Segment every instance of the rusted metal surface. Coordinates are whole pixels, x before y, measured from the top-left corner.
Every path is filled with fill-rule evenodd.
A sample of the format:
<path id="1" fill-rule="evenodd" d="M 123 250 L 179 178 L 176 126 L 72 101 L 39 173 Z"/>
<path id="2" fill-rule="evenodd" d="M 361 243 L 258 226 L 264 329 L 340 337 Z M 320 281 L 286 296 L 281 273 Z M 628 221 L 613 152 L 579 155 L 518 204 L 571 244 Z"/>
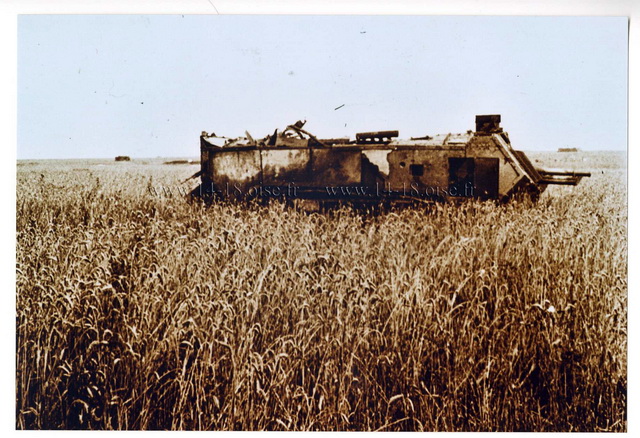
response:
<path id="1" fill-rule="evenodd" d="M 513 149 L 508 135 L 500 126 L 500 115 L 477 115 L 476 120 L 476 131 L 423 136 L 406 140 L 398 139 L 398 131 L 375 131 L 356 134 L 356 138 L 319 139 L 304 129 L 305 121 L 299 121 L 260 139 L 256 139 L 247 131 L 243 137 L 227 138 L 203 132 L 201 136 L 201 169 L 198 173 L 203 182 L 196 193 L 224 198 L 283 197 L 291 199 L 330 203 L 349 202 L 363 204 L 469 198 L 492 199 L 508 199 L 517 193 L 524 192 L 537 197 L 550 184 L 575 185 L 590 174 L 582 172 L 547 171 L 535 168 L 523 152 Z"/>

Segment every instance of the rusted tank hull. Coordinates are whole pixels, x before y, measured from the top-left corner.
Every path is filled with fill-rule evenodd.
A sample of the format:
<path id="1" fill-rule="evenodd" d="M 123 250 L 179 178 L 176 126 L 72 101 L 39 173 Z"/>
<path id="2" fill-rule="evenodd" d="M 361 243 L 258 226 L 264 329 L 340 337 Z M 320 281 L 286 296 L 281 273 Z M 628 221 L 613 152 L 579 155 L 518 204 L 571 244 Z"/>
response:
<path id="1" fill-rule="evenodd" d="M 396 141 L 397 131 L 388 131 L 357 134 L 355 142 L 342 139 L 320 140 L 302 130 L 303 121 L 287 127 L 298 135 L 293 137 L 285 131 L 256 141 L 247 133 L 248 138 L 229 140 L 220 146 L 220 138 L 203 133 L 201 137 L 201 185 L 198 190 L 199 195 L 226 199 L 279 198 L 319 200 L 329 202 L 347 202 L 371 204 L 389 201 L 407 202 L 469 198 L 490 199 L 507 199 L 517 193 L 525 192 L 537 196 L 550 184 L 577 184 L 586 173 L 560 174 L 540 173 L 522 152 L 513 149 L 508 136 L 499 126 L 499 115 L 476 117 L 476 130 L 461 134 L 450 134 Z"/>

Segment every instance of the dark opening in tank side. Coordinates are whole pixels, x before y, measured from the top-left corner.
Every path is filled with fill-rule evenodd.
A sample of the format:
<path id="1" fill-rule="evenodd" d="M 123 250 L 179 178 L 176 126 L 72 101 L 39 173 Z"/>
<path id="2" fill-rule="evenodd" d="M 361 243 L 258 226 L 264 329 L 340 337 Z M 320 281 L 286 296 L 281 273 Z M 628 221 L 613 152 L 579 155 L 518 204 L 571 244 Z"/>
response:
<path id="1" fill-rule="evenodd" d="M 497 199 L 499 196 L 499 158 L 487 157 L 479 157 L 475 159 L 475 171 L 474 176 L 475 180 L 473 196 L 482 199 Z"/>
<path id="2" fill-rule="evenodd" d="M 471 197 L 474 191 L 475 179 L 475 159 L 465 157 L 463 158 L 453 157 L 448 158 L 449 172 L 449 177 L 448 192 L 451 197 Z"/>

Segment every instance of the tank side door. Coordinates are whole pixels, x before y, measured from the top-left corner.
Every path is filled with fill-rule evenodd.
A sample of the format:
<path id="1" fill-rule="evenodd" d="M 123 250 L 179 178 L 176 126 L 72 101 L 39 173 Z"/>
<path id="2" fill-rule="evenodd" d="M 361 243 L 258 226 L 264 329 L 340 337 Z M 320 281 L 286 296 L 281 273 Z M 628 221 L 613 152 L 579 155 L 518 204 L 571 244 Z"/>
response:
<path id="1" fill-rule="evenodd" d="M 449 160 L 449 181 L 448 192 L 450 196 L 459 197 L 465 197 L 473 196 L 475 162 L 473 158 L 455 157 L 451 157 Z"/>
<path id="2" fill-rule="evenodd" d="M 499 190 L 499 158 L 475 158 L 475 183 L 473 196 L 483 199 L 493 199 L 498 198 Z"/>

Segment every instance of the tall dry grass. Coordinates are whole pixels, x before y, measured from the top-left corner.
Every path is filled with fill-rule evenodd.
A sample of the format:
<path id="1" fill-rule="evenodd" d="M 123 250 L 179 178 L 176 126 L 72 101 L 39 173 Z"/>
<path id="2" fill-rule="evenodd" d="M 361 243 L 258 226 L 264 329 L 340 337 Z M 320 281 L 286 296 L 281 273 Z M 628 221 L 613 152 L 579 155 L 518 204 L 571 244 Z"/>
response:
<path id="1" fill-rule="evenodd" d="M 181 197 L 150 196 L 148 185 L 176 184 L 190 169 L 131 165 L 105 167 L 37 164 L 19 167 L 17 201 L 16 428 L 25 429 L 395 430 L 484 431 L 626 431 L 627 314 L 626 189 L 623 170 L 609 168 L 574 188 L 552 187 L 536 205 L 469 202 L 461 206 L 444 204 L 367 216 L 344 209 L 325 214 L 307 214 L 275 204 L 266 207 L 187 203 Z"/>

